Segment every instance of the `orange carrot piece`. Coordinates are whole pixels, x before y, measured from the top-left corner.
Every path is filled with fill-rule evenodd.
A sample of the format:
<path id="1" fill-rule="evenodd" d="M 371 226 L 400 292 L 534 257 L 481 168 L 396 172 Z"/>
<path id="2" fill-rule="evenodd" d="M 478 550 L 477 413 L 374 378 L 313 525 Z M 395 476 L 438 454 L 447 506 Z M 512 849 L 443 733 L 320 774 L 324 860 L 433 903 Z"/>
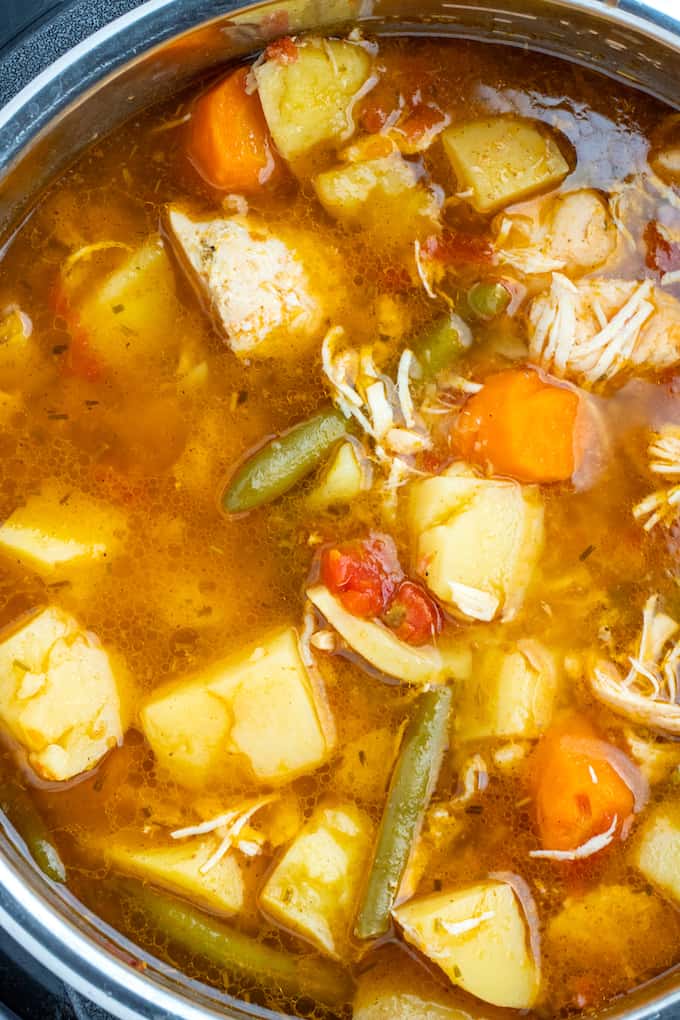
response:
<path id="1" fill-rule="evenodd" d="M 531 784 L 534 797 L 536 819 L 543 847 L 552 850 L 574 850 L 596 835 L 606 832 L 617 818 L 616 832 L 620 834 L 622 826 L 635 809 L 634 792 L 613 764 L 627 760 L 618 749 L 602 740 L 588 720 L 574 713 L 555 725 L 543 736 L 529 763 Z M 632 776 L 635 767 L 626 762 Z"/>
<path id="2" fill-rule="evenodd" d="M 255 191 L 271 178 L 277 168 L 272 144 L 258 95 L 246 92 L 247 67 L 242 67 L 232 73 L 199 98 L 194 107 L 190 121 L 187 151 L 190 161 L 205 180 L 216 189 L 231 191 Z"/>
<path id="3" fill-rule="evenodd" d="M 467 460 L 490 467 L 493 472 L 528 482 L 554 482 L 569 479 L 579 467 L 584 454 L 581 416 L 582 400 L 574 390 L 546 380 L 533 369 L 525 368 L 505 371 L 488 377 L 482 390 L 467 401 L 456 423 L 454 443 L 459 454 Z"/>

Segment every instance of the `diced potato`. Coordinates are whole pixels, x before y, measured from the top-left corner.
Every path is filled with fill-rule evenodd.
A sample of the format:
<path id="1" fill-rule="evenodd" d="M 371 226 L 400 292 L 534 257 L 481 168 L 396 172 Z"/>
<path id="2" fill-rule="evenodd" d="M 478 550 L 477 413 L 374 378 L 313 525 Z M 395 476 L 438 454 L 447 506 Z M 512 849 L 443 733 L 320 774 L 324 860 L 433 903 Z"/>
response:
<path id="1" fill-rule="evenodd" d="M 0 636 L 0 719 L 7 730 L 27 751 L 30 764 L 41 777 L 51 780 L 66 780 L 94 767 L 107 751 L 121 743 L 129 712 L 127 704 L 129 678 L 122 662 L 102 648 L 94 635 L 82 628 L 72 616 L 54 606 L 44 610 L 12 631 Z"/>
<path id="2" fill-rule="evenodd" d="M 358 497 L 367 486 L 367 481 L 370 477 L 368 468 L 359 460 L 360 456 L 353 442 L 344 442 L 340 446 L 322 473 L 317 483 L 307 499 L 307 504 L 310 510 L 317 511 L 340 504 L 348 504 Z"/>
<path id="3" fill-rule="evenodd" d="M 220 777 L 241 766 L 252 779 L 265 784 L 282 784 L 317 767 L 327 759 L 334 746 L 331 718 L 322 691 L 314 689 L 299 652 L 297 635 L 293 627 L 271 633 L 258 644 L 191 676 L 170 683 L 155 691 L 145 703 L 140 714 L 143 730 L 157 758 L 176 780 L 190 787 L 199 787 L 219 781 Z"/>
<path id="4" fill-rule="evenodd" d="M 108 859 L 115 868 L 185 897 L 206 910 L 228 916 L 236 914 L 242 909 L 244 898 L 244 883 L 240 865 L 236 854 L 230 851 L 205 873 L 200 870 L 219 846 L 219 839 L 210 836 L 202 839 L 190 839 L 167 846 L 150 848 L 127 844 L 112 844 L 106 851 Z"/>
<path id="5" fill-rule="evenodd" d="M 0 548 L 12 557 L 24 562 L 42 576 L 52 580 L 68 574 L 80 567 L 90 567 L 97 562 L 111 559 L 120 548 L 126 532 L 126 517 L 110 504 L 103 503 L 56 482 L 44 485 L 40 493 L 29 497 L 24 505 L 16 509 L 0 527 Z"/>
<path id="6" fill-rule="evenodd" d="M 345 41 L 308 38 L 297 44 L 297 58 L 289 62 L 272 58 L 255 69 L 258 91 L 267 123 L 277 149 L 286 160 L 295 161 L 316 147 L 338 145 L 349 138 L 355 130 L 353 107 L 359 92 L 366 85 L 372 70 L 372 58 L 363 47 Z"/>
<path id="7" fill-rule="evenodd" d="M 421 684 L 443 682 L 448 679 L 467 674 L 470 665 L 469 652 L 455 648 L 443 650 L 433 646 L 413 646 L 398 639 L 392 631 L 381 623 L 355 616 L 347 611 L 336 597 L 323 585 L 317 585 L 307 590 L 307 597 L 343 639 L 350 648 L 383 674 L 408 683 Z"/>
<path id="8" fill-rule="evenodd" d="M 179 323 L 187 318 L 176 296 L 174 275 L 171 263 L 160 238 L 153 236 L 133 253 L 98 286 L 88 288 L 87 295 L 75 310 L 92 355 L 110 368 L 128 370 L 149 364 L 150 359 L 160 360 L 168 354 L 169 338 L 177 335 Z"/>
<path id="9" fill-rule="evenodd" d="M 680 869 L 677 864 L 680 859 L 680 801 L 675 800 L 663 803 L 651 812 L 644 824 L 632 852 L 631 860 L 648 881 L 677 905 L 680 906 Z"/>
<path id="10" fill-rule="evenodd" d="M 261 908 L 274 919 L 331 957 L 345 958 L 349 951 L 349 935 L 358 896 L 372 847 L 373 825 L 368 815 L 351 803 L 330 803 L 319 806 L 273 871 L 262 892 L 260 899 Z"/>
<path id="11" fill-rule="evenodd" d="M 195 221 L 178 208 L 169 207 L 168 226 L 181 263 L 235 354 L 240 357 L 271 357 L 296 358 L 318 340 L 331 309 L 330 296 L 339 293 L 340 283 L 319 240 L 301 230 L 273 231 L 252 217 L 215 218 Z"/>
<path id="12" fill-rule="evenodd" d="M 487 620 L 500 613 L 508 620 L 520 607 L 544 545 L 544 512 L 539 490 L 535 487 L 510 481 L 480 478 L 471 470 L 457 463 L 441 475 L 413 483 L 411 487 L 409 511 L 411 533 L 414 544 L 417 569 L 433 593 L 455 613 L 464 617 Z"/>
<path id="13" fill-rule="evenodd" d="M 403 951 L 380 950 L 376 961 L 359 977 L 353 1007 L 353 1020 L 470 1020 L 470 1014 L 456 1002 L 455 993 L 440 986 L 421 965 Z"/>
<path id="14" fill-rule="evenodd" d="M 434 195 L 419 178 L 417 169 L 396 151 L 386 156 L 347 164 L 320 174 L 314 180 L 314 186 L 319 200 L 329 214 L 349 226 L 369 231 L 381 242 L 395 244 L 410 243 L 429 234 L 439 226 L 439 206 Z"/>
<path id="15" fill-rule="evenodd" d="M 456 175 L 460 192 L 471 191 L 470 202 L 476 210 L 482 213 L 490 213 L 502 206 L 522 200 L 537 191 L 557 186 L 569 174 L 569 166 L 554 138 L 537 124 L 514 117 L 498 116 L 453 125 L 444 131 L 442 137 L 445 149 Z"/>
<path id="16" fill-rule="evenodd" d="M 674 911 L 655 895 L 634 889 L 627 885 L 608 884 L 589 889 L 583 896 L 566 898 L 559 912 L 548 923 L 544 937 L 545 948 L 552 959 L 559 960 L 560 970 L 576 980 L 585 972 L 590 980 L 595 982 L 603 997 L 625 991 L 640 980 L 652 975 L 672 964 L 673 945 L 680 932 L 680 921 Z M 659 939 L 659 931 L 664 931 L 665 939 Z M 617 960 L 617 967 L 612 967 L 612 960 Z"/>
<path id="17" fill-rule="evenodd" d="M 375 803 L 384 797 L 399 746 L 401 732 L 388 727 L 381 727 L 370 731 L 344 745 L 339 763 L 334 774 L 334 789 L 344 795 L 351 796 L 360 802 Z"/>
<path id="18" fill-rule="evenodd" d="M 462 889 L 454 889 L 410 901 L 394 910 L 393 914 L 407 941 L 440 967 L 452 983 L 488 1002 L 509 1008 L 528 1009 L 536 1002 L 540 979 L 538 967 L 529 944 L 527 925 L 519 900 L 510 885 L 500 881 L 490 880 Z"/>
<path id="19" fill-rule="evenodd" d="M 459 737 L 465 740 L 476 740 L 482 738 L 514 738 L 528 740 L 539 737 L 550 723 L 554 710 L 558 684 L 557 664 L 554 656 L 538 642 L 527 640 L 512 648 L 492 647 L 483 651 L 464 686 L 460 704 L 456 713 L 456 726 Z"/>

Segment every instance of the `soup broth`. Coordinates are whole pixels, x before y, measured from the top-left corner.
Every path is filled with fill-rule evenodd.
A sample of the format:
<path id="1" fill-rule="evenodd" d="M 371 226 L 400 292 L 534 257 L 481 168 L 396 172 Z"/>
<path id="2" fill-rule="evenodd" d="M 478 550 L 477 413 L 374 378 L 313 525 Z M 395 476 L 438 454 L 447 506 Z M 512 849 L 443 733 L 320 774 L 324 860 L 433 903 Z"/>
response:
<path id="1" fill-rule="evenodd" d="M 96 143 L 50 189 L 8 247 L 0 268 L 0 713 L 4 737 L 2 804 L 39 863 L 105 920 L 180 970 L 242 998 L 292 1015 L 347 1018 L 486 1017 L 521 1008 L 543 1018 L 592 1010 L 676 965 L 680 958 L 680 705 L 678 701 L 680 406 L 680 180 L 675 115 L 656 101 L 573 65 L 514 50 L 432 38 L 370 39 L 355 32 L 345 39 L 280 39 L 250 66 L 230 69 Z"/>

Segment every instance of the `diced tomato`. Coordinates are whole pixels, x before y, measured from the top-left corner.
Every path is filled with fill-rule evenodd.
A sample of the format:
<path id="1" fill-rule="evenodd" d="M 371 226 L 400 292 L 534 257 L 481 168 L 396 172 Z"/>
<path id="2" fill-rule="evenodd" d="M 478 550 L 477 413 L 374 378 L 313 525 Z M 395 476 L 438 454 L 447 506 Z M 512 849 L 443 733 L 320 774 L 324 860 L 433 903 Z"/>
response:
<path id="1" fill-rule="evenodd" d="M 431 235 L 425 240 L 422 246 L 422 253 L 427 257 L 440 262 L 444 265 L 475 264 L 490 262 L 493 255 L 493 250 L 489 241 L 483 235 L 445 230 L 441 234 Z"/>
<path id="2" fill-rule="evenodd" d="M 649 268 L 660 273 L 672 272 L 680 269 L 680 243 L 669 239 L 661 230 L 657 221 L 650 221 L 646 226 L 643 237 L 646 248 L 646 263 Z"/>
<path id="3" fill-rule="evenodd" d="M 275 40 L 266 47 L 265 56 L 266 60 L 275 60 L 282 64 L 290 64 L 297 61 L 299 54 L 298 49 L 293 39 L 289 36 L 285 36 Z"/>
<path id="4" fill-rule="evenodd" d="M 422 586 L 406 579 L 399 586 L 383 619 L 399 639 L 416 646 L 432 642 L 441 631 L 443 620 L 439 607 Z"/>
<path id="5" fill-rule="evenodd" d="M 380 536 L 372 536 L 364 541 L 351 541 L 334 548 L 324 549 L 321 559 L 321 580 L 351 614 L 364 618 L 381 616 L 387 608 L 395 592 L 400 576 L 396 552 L 391 539 Z"/>
<path id="6" fill-rule="evenodd" d="M 544 848 L 554 850 L 574 850 L 595 836 L 606 832 L 616 819 L 616 832 L 620 834 L 625 822 L 634 811 L 635 799 L 633 791 L 619 769 L 615 768 L 616 759 L 625 760 L 618 749 L 600 739 L 591 723 L 584 717 L 574 714 L 551 727 L 541 740 L 530 762 L 531 785 L 534 791 L 536 820 Z M 626 762 L 627 770 L 634 774 L 632 763 Z"/>
<path id="7" fill-rule="evenodd" d="M 78 314 L 71 306 L 60 277 L 52 288 L 51 302 L 56 314 L 66 321 L 71 340 L 66 356 L 61 365 L 63 373 L 93 383 L 101 380 L 103 376 L 103 366 L 100 360 L 92 349 L 87 333 L 81 323 Z"/>
<path id="8" fill-rule="evenodd" d="M 409 115 L 399 126 L 400 130 L 411 145 L 417 145 L 422 138 L 438 127 L 441 131 L 446 125 L 449 119 L 436 105 L 427 103 L 419 103 Z"/>

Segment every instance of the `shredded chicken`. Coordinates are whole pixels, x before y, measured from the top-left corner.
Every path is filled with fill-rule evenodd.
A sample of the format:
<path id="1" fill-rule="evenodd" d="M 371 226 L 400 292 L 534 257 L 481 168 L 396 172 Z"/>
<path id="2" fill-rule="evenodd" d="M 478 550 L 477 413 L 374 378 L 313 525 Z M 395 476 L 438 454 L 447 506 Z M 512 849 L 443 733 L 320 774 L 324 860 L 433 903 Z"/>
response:
<path id="1" fill-rule="evenodd" d="M 279 794 L 270 794 L 254 800 L 241 802 L 233 808 L 213 818 L 198 824 L 174 830 L 170 833 L 172 839 L 181 839 L 215 833 L 222 838 L 216 850 L 200 868 L 200 872 L 204 874 L 213 869 L 229 851 L 235 847 L 248 856 L 254 856 L 261 851 L 263 839 L 254 829 L 244 832 L 252 816 L 262 808 L 278 799 Z"/>
<path id="2" fill-rule="evenodd" d="M 593 278 L 574 283 L 560 273 L 554 272 L 550 290 L 534 299 L 529 314 L 529 348 L 531 360 L 557 376 L 573 380 L 587 387 L 612 381 L 623 371 L 645 370 L 659 372 L 680 361 L 680 302 L 647 280 L 641 282 Z"/>
<path id="3" fill-rule="evenodd" d="M 649 532 L 659 523 L 669 523 L 676 519 L 680 502 L 680 426 L 669 424 L 662 427 L 659 433 L 655 434 L 648 448 L 649 466 L 652 473 L 659 475 L 675 484 L 655 491 L 638 503 L 632 510 L 636 519 L 643 522 L 644 529 Z"/>
<path id="4" fill-rule="evenodd" d="M 596 697 L 614 711 L 635 723 L 675 736 L 680 736 L 680 706 L 678 702 L 678 667 L 680 663 L 680 641 L 674 640 L 679 628 L 678 623 L 658 608 L 659 595 L 653 595 L 648 599 L 643 611 L 643 625 L 636 653 L 628 658 L 630 667 L 624 677 L 616 664 L 610 660 L 599 660 L 594 663 L 588 674 L 590 684 Z"/>
<path id="5" fill-rule="evenodd" d="M 454 936 L 462 935 L 470 931 L 475 929 L 487 921 L 492 920 L 495 916 L 495 911 L 486 911 L 477 916 L 469 918 L 456 922 L 447 922 L 437 918 L 436 926 L 441 928 L 448 934 Z"/>
<path id="6" fill-rule="evenodd" d="M 618 823 L 618 817 L 615 815 L 609 828 L 604 832 L 596 835 L 585 843 L 573 850 L 553 850 L 547 849 L 530 851 L 529 856 L 535 859 L 546 859 L 558 861 L 573 861 L 583 859 L 598 853 L 612 842 Z"/>

